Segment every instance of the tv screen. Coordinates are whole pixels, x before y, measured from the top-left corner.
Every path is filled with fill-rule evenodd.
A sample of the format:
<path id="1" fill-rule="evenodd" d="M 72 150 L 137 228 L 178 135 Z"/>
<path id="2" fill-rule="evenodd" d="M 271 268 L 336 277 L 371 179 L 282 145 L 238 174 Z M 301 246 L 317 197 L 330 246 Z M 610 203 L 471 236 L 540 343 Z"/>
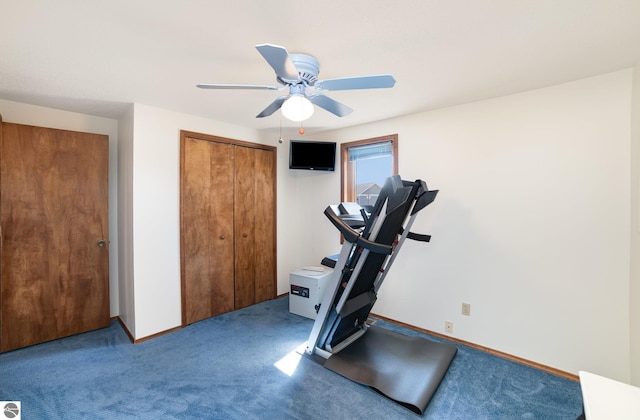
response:
<path id="1" fill-rule="evenodd" d="M 296 169 L 335 171 L 336 142 L 307 141 L 297 140 L 290 140 L 290 154 L 289 169 Z"/>

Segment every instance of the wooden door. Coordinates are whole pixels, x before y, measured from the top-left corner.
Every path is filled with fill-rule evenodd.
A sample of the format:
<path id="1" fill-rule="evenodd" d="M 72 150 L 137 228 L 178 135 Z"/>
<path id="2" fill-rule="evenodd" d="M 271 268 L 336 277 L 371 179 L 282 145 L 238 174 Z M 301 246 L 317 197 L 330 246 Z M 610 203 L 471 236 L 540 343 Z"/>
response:
<path id="1" fill-rule="evenodd" d="M 0 351 L 5 351 L 108 326 L 110 321 L 108 267 L 108 136 L 14 124 L 3 123 L 0 151 L 0 215 L 2 248 L 0 298 L 2 306 L 0 316 Z"/>
<path id="2" fill-rule="evenodd" d="M 276 274 L 277 270 L 276 237 L 277 233 L 276 226 L 276 160 L 275 151 L 258 150 L 256 154 L 256 162 L 255 171 L 253 175 L 256 194 L 254 206 L 255 212 L 255 221 L 254 240 L 256 249 L 261 250 L 256 254 L 255 265 L 255 303 L 275 298 L 277 293 L 276 287 L 277 281 Z"/>
<path id="3" fill-rule="evenodd" d="M 233 189 L 234 146 L 227 144 L 187 137 L 183 136 L 181 141 L 182 155 L 181 172 L 181 253 L 183 326 L 188 324 L 220 314 L 234 309 L 234 242 Z"/>
<path id="4" fill-rule="evenodd" d="M 248 306 L 275 297 L 275 197 L 274 179 L 275 167 L 275 157 L 273 151 L 237 146 L 236 151 L 235 170 L 236 188 L 234 208 L 235 212 L 236 237 L 235 244 L 236 253 L 235 266 L 235 305 L 236 309 Z"/>

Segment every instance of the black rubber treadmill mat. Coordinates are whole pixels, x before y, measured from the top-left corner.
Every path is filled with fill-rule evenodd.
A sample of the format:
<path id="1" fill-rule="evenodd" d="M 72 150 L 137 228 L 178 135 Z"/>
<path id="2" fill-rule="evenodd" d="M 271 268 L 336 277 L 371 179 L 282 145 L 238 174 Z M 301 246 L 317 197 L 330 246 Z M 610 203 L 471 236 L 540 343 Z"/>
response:
<path id="1" fill-rule="evenodd" d="M 346 348 L 328 358 L 324 363 L 325 367 L 351 380 L 370 387 L 389 398 L 418 414 L 422 415 L 458 350 L 454 345 L 434 342 L 420 337 L 411 337 L 381 328 L 372 325 L 363 336 Z"/>

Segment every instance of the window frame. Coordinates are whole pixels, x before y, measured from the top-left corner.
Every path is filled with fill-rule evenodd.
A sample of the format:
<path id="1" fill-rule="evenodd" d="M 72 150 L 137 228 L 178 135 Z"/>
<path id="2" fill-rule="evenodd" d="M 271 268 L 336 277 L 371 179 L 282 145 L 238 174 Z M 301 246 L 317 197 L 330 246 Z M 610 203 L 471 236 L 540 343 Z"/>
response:
<path id="1" fill-rule="evenodd" d="M 340 147 L 341 161 L 341 202 L 356 202 L 356 191 L 354 167 L 349 158 L 349 149 L 353 147 L 387 142 L 391 141 L 392 151 L 392 175 L 396 175 L 399 173 L 398 164 L 398 134 L 393 134 L 384 136 L 354 141 L 341 143 Z"/>

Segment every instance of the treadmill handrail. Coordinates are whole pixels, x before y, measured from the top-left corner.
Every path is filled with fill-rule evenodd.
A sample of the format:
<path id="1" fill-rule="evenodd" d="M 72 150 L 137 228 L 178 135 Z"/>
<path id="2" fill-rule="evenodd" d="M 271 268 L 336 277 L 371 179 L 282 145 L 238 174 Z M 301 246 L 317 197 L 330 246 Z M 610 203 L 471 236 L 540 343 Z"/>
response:
<path id="1" fill-rule="evenodd" d="M 330 206 L 325 209 L 324 213 L 344 237 L 346 241 L 356 244 L 375 253 L 382 254 L 391 254 L 393 247 L 389 245 L 381 244 L 369 240 L 364 238 L 357 232 L 348 225 L 339 217 L 335 213 Z"/>
<path id="2" fill-rule="evenodd" d="M 423 242 L 430 242 L 431 236 L 431 235 L 424 234 L 420 234 L 413 232 L 409 231 L 406 238 L 410 239 Z M 404 232 L 404 228 L 400 227 L 400 234 L 401 236 Z"/>
<path id="3" fill-rule="evenodd" d="M 413 232 L 409 232 L 407 236 L 408 239 L 424 242 L 430 242 L 431 236 L 431 235 L 422 234 L 418 234 Z"/>

